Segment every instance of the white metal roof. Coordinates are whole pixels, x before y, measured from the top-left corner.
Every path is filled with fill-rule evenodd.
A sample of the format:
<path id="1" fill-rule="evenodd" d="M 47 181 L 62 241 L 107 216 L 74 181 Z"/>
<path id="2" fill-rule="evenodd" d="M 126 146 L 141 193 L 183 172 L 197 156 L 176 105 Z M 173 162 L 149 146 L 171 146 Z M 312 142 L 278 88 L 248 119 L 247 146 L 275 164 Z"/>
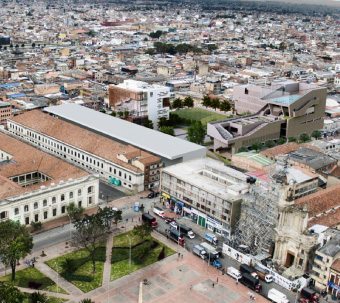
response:
<path id="1" fill-rule="evenodd" d="M 183 157 L 183 160 L 201 157 L 205 156 L 206 152 L 206 148 L 196 144 L 141 126 L 88 108 L 75 104 L 64 104 L 58 106 L 48 107 L 43 110 L 47 112 L 83 126 L 116 139 L 127 143 L 160 156 L 172 160 Z"/>

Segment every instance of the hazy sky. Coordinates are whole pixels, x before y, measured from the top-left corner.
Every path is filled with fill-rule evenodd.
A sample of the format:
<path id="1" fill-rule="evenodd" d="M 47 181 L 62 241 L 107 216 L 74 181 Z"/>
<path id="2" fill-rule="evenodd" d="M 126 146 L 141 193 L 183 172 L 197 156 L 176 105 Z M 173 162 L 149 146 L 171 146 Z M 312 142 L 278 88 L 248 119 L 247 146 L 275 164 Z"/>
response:
<path id="1" fill-rule="evenodd" d="M 289 3 L 299 3 L 314 4 L 331 6 L 335 6 L 340 8 L 340 0 L 269 0 L 272 1 L 282 2 Z M 257 1 L 263 1 L 265 2 L 267 0 L 254 0 Z"/>

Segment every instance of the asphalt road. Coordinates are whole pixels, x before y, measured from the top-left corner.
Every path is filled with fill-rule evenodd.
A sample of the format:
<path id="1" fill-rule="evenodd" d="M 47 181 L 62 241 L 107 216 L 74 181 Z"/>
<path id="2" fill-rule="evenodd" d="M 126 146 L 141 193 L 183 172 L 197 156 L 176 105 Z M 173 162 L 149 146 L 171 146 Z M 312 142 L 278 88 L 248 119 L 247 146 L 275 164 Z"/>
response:
<path id="1" fill-rule="evenodd" d="M 110 201 L 115 200 L 124 196 L 126 195 L 121 191 L 118 190 L 107 184 L 100 181 L 99 184 L 99 198 L 106 201 Z"/>

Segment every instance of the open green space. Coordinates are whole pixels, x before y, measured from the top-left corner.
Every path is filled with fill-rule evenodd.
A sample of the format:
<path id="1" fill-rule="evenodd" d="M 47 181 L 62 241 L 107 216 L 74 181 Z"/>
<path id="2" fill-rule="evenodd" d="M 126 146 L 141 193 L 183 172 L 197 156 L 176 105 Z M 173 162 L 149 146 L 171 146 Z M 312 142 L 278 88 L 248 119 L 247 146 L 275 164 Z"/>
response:
<path id="1" fill-rule="evenodd" d="M 196 121 L 200 121 L 204 125 L 211 121 L 215 121 L 225 119 L 229 118 L 228 117 L 228 116 L 217 113 L 199 108 L 192 108 L 188 109 L 184 109 L 173 112 L 171 113 L 177 115 L 181 118 L 188 119 Z"/>
<path id="2" fill-rule="evenodd" d="M 11 274 L 5 276 L 0 278 L 0 281 L 11 283 L 15 286 L 20 287 L 26 288 L 30 288 L 29 285 L 30 282 L 41 284 L 41 285 L 37 290 L 36 288 L 37 291 L 41 290 L 53 292 L 57 292 L 57 286 L 55 282 L 50 279 L 34 267 L 30 267 L 16 272 L 16 277 L 14 282 L 11 281 Z M 58 287 L 58 291 L 59 293 L 68 294 L 67 292 L 60 287 Z"/>
<path id="3" fill-rule="evenodd" d="M 84 292 L 88 292 L 102 285 L 102 281 L 105 259 L 106 261 L 106 248 L 104 242 L 98 251 L 96 252 L 95 259 L 96 272 L 93 273 L 92 261 L 88 252 L 83 249 L 79 250 L 63 255 L 59 257 L 45 262 L 49 266 L 56 271 L 58 270 L 61 276 Z M 64 270 L 61 265 L 68 259 L 70 259 L 72 264 L 73 270 Z"/>
<path id="4" fill-rule="evenodd" d="M 164 258 L 165 258 L 175 253 L 175 251 L 165 245 L 154 238 L 150 236 L 143 239 L 133 234 L 133 230 L 125 233 L 118 235 L 114 237 L 111 261 L 111 280 L 115 280 L 121 277 L 129 274 L 129 260 L 130 252 L 129 245 L 130 247 L 129 236 L 131 240 L 131 272 L 138 270 L 142 268 L 155 262 L 159 261 L 159 257 L 164 247 Z M 147 255 L 144 256 L 143 259 L 136 257 L 134 252 L 142 245 L 149 246 L 150 250 Z"/>

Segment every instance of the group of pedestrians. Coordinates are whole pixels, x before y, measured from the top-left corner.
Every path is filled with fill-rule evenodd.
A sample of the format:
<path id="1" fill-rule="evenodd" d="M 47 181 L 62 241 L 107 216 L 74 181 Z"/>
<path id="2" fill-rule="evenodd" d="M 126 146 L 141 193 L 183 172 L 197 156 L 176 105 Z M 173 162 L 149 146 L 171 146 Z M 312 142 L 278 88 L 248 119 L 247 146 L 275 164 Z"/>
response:
<path id="1" fill-rule="evenodd" d="M 178 258 L 184 259 L 183 258 L 183 254 L 179 253 L 178 254 Z"/>
<path id="2" fill-rule="evenodd" d="M 25 263 L 26 267 L 34 267 L 35 261 L 36 263 L 36 259 L 35 257 L 30 260 L 27 260 L 29 259 L 24 260 L 24 265 Z"/>

